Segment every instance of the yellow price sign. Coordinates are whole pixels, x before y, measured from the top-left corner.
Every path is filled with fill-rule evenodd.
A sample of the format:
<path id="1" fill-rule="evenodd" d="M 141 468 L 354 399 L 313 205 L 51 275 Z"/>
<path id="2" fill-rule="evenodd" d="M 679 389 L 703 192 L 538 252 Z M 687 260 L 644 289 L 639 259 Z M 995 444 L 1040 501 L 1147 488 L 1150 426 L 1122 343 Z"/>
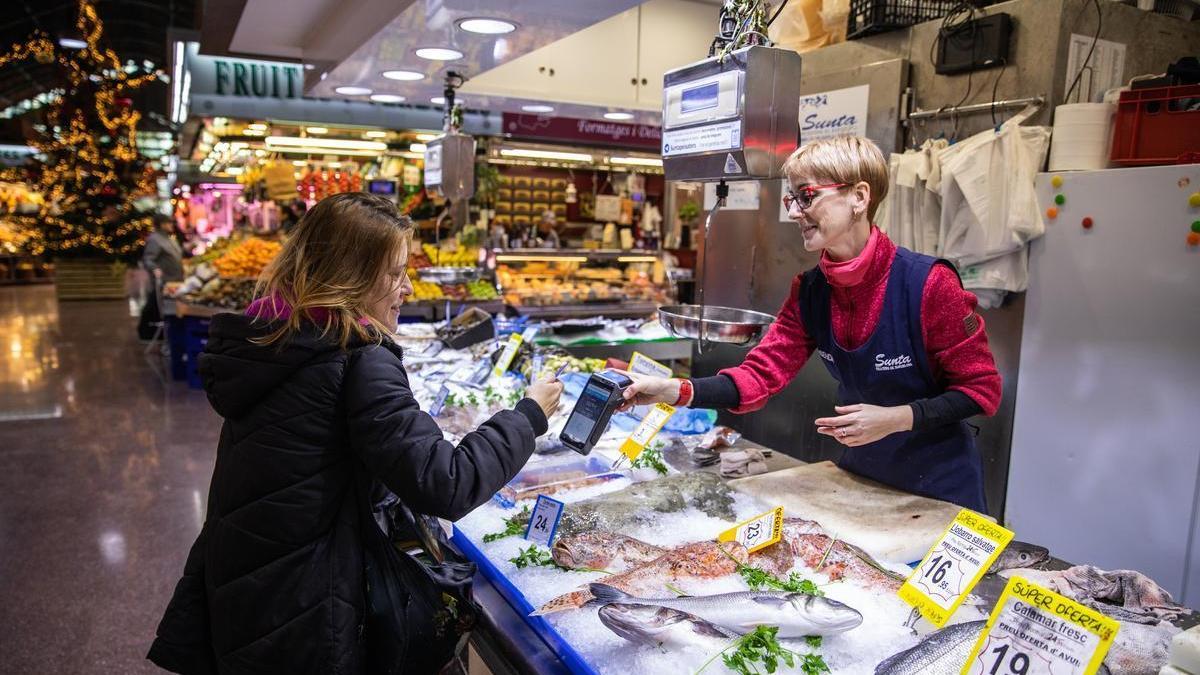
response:
<path id="1" fill-rule="evenodd" d="M 505 347 L 493 369 L 493 376 L 501 378 L 511 365 L 524 340 L 521 334 L 515 332 L 510 335 Z"/>
<path id="2" fill-rule="evenodd" d="M 1120 626 L 1119 622 L 1050 590 L 1014 576 L 1009 581 L 961 672 L 965 675 L 1029 675 L 1045 673 L 1053 675 L 1090 675 L 1097 672 Z"/>
<path id="3" fill-rule="evenodd" d="M 632 461 L 636 459 L 674 413 L 676 409 L 670 405 L 659 403 L 652 407 L 631 435 L 621 444 L 620 451 Z"/>
<path id="4" fill-rule="evenodd" d="M 962 509 L 899 590 L 900 597 L 919 610 L 922 615 L 936 626 L 943 626 L 1014 536 L 1013 532 L 968 509 Z"/>
<path id="5" fill-rule="evenodd" d="M 717 538 L 718 542 L 737 541 L 747 548 L 748 552 L 754 552 L 778 542 L 782 536 L 783 515 L 784 507 L 780 506 L 741 523 L 721 533 Z"/>

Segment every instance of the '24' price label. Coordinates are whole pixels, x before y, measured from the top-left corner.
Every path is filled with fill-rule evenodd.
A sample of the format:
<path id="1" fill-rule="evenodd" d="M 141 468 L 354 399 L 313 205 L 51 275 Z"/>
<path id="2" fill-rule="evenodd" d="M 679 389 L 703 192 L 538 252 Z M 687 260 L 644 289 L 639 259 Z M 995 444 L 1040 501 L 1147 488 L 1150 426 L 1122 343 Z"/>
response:
<path id="1" fill-rule="evenodd" d="M 549 547 L 555 536 L 565 503 L 543 495 L 539 495 L 530 516 L 525 536 L 526 540 Z"/>

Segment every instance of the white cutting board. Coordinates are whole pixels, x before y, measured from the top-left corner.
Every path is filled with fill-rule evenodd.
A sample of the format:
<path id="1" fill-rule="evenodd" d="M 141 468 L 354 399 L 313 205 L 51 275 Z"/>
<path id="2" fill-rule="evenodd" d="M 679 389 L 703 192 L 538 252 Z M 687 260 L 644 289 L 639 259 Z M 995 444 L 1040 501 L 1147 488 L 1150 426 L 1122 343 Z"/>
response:
<path id="1" fill-rule="evenodd" d="M 783 506 L 785 517 L 797 517 L 816 521 L 828 532 L 865 550 L 880 561 L 907 564 L 921 559 L 962 508 L 955 504 L 910 494 L 861 477 L 841 469 L 831 462 L 826 461 L 729 481 L 730 486 L 759 500 L 766 506 Z"/>

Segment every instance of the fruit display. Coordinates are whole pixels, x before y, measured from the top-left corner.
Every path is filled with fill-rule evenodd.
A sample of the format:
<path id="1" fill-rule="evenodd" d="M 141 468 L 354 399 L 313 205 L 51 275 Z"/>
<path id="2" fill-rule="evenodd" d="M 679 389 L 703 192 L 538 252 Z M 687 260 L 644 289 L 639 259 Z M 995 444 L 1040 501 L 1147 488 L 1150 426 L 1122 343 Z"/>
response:
<path id="1" fill-rule="evenodd" d="M 532 263 L 519 270 L 504 266 L 497 268 L 497 277 L 504 292 L 504 300 L 512 306 L 548 306 L 572 304 L 635 301 L 640 300 L 660 302 L 664 299 L 663 290 L 649 281 L 644 275 L 623 273 L 617 269 L 607 268 L 574 270 L 565 265 L 553 269 L 542 263 Z"/>
<path id="2" fill-rule="evenodd" d="M 421 250 L 433 266 L 464 267 L 475 267 L 478 260 L 478 247 L 463 247 L 451 248 L 443 246 L 440 250 L 434 244 L 424 243 Z"/>
<path id="3" fill-rule="evenodd" d="M 466 286 L 468 297 L 473 300 L 478 300 L 485 301 L 498 299 L 499 295 L 496 289 L 489 281 L 483 279 L 469 282 Z"/>
<path id="4" fill-rule="evenodd" d="M 412 298 L 415 301 L 435 301 L 447 299 L 458 301 L 488 301 L 498 299 L 499 295 L 494 286 L 488 280 L 482 279 L 463 284 L 438 284 L 421 280 L 416 271 L 412 268 L 410 259 L 409 275 L 414 291 Z"/>
<path id="5" fill-rule="evenodd" d="M 240 309 L 245 307 L 252 301 L 256 280 L 252 278 L 243 278 L 227 279 L 216 276 L 212 265 L 200 265 L 196 271 L 183 282 L 174 287 L 165 288 L 164 293 L 170 297 L 190 303 L 233 309 Z"/>
<path id="6" fill-rule="evenodd" d="M 224 254 L 214 260 L 213 264 L 221 277 L 229 279 L 238 278 L 257 278 L 264 268 L 281 251 L 281 246 L 278 242 L 270 241 L 256 237 L 249 237 L 231 246 Z"/>
<path id="7" fill-rule="evenodd" d="M 414 291 L 412 299 L 417 301 L 436 300 L 440 300 L 444 297 L 441 285 L 434 283 L 421 281 L 421 280 L 410 274 L 412 284 Z"/>

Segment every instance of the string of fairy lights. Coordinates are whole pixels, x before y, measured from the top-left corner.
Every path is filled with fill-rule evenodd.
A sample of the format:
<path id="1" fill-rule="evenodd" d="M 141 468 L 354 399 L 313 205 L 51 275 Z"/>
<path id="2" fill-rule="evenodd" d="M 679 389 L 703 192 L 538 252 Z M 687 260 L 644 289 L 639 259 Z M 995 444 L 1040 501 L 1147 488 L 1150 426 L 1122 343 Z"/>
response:
<path id="1" fill-rule="evenodd" d="M 25 181 L 45 197 L 35 214 L 12 214 L 7 218 L 27 236 L 25 247 L 31 254 L 100 254 L 106 256 L 128 256 L 141 247 L 141 235 L 152 227 L 150 216 L 137 213 L 132 204 L 137 196 L 154 192 L 154 174 L 137 147 L 136 131 L 142 115 L 131 107 L 130 94 L 163 75 L 159 72 L 126 72 L 115 52 L 102 45 L 103 24 L 90 0 L 79 0 L 76 26 L 87 45 L 80 49 L 61 50 L 45 33 L 35 32 L 24 43 L 16 44 L 0 56 L 0 66 L 32 59 L 42 64 L 57 63 L 65 75 L 64 92 L 45 107 L 45 129 L 29 143 L 44 160 L 34 170 L 10 169 L 0 172 L 0 180 Z"/>

